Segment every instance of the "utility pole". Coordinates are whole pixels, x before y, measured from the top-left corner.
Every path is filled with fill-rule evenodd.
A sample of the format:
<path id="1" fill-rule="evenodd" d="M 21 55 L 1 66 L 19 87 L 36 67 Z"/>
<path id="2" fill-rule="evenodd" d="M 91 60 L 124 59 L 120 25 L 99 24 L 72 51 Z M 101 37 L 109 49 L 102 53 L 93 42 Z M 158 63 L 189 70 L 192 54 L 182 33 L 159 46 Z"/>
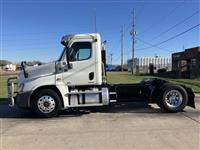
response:
<path id="1" fill-rule="evenodd" d="M 123 31 L 123 27 L 122 25 L 121 34 L 121 70 L 123 73 L 123 38 L 124 34 Z"/>
<path id="2" fill-rule="evenodd" d="M 110 55 L 111 59 L 110 58 L 110 63 L 112 66 L 112 60 L 113 54 L 111 53 Z"/>
<path id="3" fill-rule="evenodd" d="M 130 35 L 131 33 L 132 39 L 132 74 L 134 74 L 134 64 L 135 66 L 134 62 L 135 64 L 134 59 L 135 43 L 135 37 L 136 33 L 135 28 L 135 13 L 133 8 L 132 15 L 132 29 Z"/>
<path id="4" fill-rule="evenodd" d="M 106 63 L 107 64 L 111 63 L 110 62 L 109 63 L 110 59 L 108 54 L 107 58 Z"/>

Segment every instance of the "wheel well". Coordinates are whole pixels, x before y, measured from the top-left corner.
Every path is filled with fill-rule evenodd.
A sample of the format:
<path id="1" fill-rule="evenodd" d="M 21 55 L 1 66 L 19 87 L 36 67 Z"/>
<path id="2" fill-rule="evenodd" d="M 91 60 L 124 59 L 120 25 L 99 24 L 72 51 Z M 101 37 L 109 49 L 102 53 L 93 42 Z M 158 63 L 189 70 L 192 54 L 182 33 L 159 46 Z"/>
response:
<path id="1" fill-rule="evenodd" d="M 162 96 L 163 92 L 162 94 L 163 91 L 162 90 L 168 86 L 172 85 L 172 83 L 164 83 L 159 85 L 154 89 L 153 90 L 151 96 L 150 102 L 152 103 L 159 102 L 161 100 Z"/>
<path id="2" fill-rule="evenodd" d="M 50 89 L 56 92 L 58 95 L 61 101 L 62 107 L 64 107 L 63 99 L 61 94 L 57 87 L 54 85 L 46 85 L 48 86 L 43 86 L 39 87 L 33 91 L 30 97 L 30 105 L 31 107 L 33 96 L 33 95 L 40 91 L 44 89 Z"/>

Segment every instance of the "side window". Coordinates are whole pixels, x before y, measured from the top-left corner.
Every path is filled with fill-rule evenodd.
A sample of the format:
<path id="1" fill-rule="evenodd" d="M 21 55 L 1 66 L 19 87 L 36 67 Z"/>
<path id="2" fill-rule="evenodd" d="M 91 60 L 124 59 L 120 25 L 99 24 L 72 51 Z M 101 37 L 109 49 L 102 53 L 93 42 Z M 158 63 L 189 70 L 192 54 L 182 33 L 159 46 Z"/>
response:
<path id="1" fill-rule="evenodd" d="M 71 47 L 70 56 L 69 55 L 70 61 L 77 61 L 86 60 L 90 58 L 91 56 L 92 50 L 92 46 L 90 42 L 78 42 L 74 43 Z"/>

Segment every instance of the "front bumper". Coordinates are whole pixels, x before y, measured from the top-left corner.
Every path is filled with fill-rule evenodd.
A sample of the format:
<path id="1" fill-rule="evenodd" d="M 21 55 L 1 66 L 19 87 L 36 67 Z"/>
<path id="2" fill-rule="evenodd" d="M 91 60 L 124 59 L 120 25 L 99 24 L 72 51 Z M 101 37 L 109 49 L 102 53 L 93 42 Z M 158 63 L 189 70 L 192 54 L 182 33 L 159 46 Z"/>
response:
<path id="1" fill-rule="evenodd" d="M 17 83 L 17 78 L 15 77 L 11 77 L 13 78 L 9 78 L 7 81 L 8 98 L 9 100 L 9 106 L 12 107 L 16 105 L 19 107 L 24 108 L 26 108 L 30 106 L 30 99 L 31 91 L 22 92 L 18 93 L 16 90 L 15 86 Z"/>
<path id="2" fill-rule="evenodd" d="M 15 104 L 15 97 L 17 93 L 15 86 L 17 84 L 16 80 L 17 82 L 17 77 L 10 77 L 12 78 L 8 78 L 7 83 L 8 98 L 10 102 L 9 105 L 11 107 L 13 107 Z"/>

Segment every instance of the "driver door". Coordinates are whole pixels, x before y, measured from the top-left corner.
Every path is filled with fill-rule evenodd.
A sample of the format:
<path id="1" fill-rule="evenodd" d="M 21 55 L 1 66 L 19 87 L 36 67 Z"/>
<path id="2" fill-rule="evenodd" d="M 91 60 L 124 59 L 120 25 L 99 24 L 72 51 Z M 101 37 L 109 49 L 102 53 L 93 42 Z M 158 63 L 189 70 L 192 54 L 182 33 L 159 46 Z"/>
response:
<path id="1" fill-rule="evenodd" d="M 75 41 L 71 44 L 70 49 L 68 53 L 69 61 L 71 67 L 68 71 L 63 73 L 63 80 L 66 85 L 76 86 L 77 85 L 90 85 L 95 83 L 95 75 L 96 77 L 95 70 L 95 55 L 93 50 L 94 46 L 94 42 L 93 44 L 92 40 L 85 40 L 84 38 L 84 41 Z"/>

